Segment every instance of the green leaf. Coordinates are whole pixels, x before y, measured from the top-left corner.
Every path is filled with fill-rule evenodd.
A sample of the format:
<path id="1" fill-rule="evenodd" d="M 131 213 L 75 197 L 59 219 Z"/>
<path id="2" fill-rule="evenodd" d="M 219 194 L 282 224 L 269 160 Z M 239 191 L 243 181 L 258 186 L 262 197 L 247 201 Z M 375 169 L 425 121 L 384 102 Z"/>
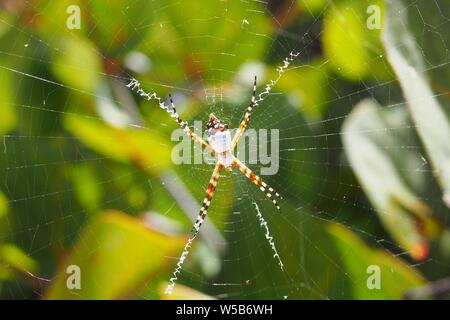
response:
<path id="1" fill-rule="evenodd" d="M 5 266 L 10 269 L 20 271 L 25 273 L 29 272 L 33 273 L 37 268 L 37 263 L 24 252 L 14 244 L 8 244 L 4 244 L 0 246 L 0 266 Z"/>
<path id="2" fill-rule="evenodd" d="M 9 204 L 8 200 L 5 195 L 1 192 L 0 193 L 0 241 L 1 243 L 3 238 L 4 240 L 5 235 L 8 230 L 10 226 L 10 221 L 8 218 Z"/>
<path id="3" fill-rule="evenodd" d="M 10 12 L 4 11 L 0 11 L 0 20 L 1 18 L 4 22 L 3 21 L 0 25 L 0 38 L 1 38 L 10 30 L 12 25 L 14 21 L 14 14 L 13 14 Z"/>
<path id="4" fill-rule="evenodd" d="M 355 81 L 372 77 L 387 78 L 387 70 L 382 57 L 382 50 L 380 42 L 380 29 L 370 30 L 367 26 L 367 20 L 369 16 L 366 9 L 371 5 L 377 5 L 381 10 L 383 7 L 381 1 L 361 0 L 345 0 L 339 2 L 334 5 L 329 7 L 324 17 L 322 42 L 325 56 L 330 62 L 331 66 L 344 78 Z"/>
<path id="5" fill-rule="evenodd" d="M 0 69 L 0 127 L 0 134 L 3 134 L 15 128 L 17 121 L 16 111 L 14 105 L 15 101 L 14 98 L 14 94 L 15 94 L 13 90 L 14 86 L 13 82 L 14 80 L 13 76 L 11 72 L 7 70 Z M 3 61 L 0 64 L 2 66 Z"/>
<path id="6" fill-rule="evenodd" d="M 436 178 L 444 193 L 443 199 L 450 208 L 450 145 L 448 141 L 450 134 L 450 125 L 448 116 L 445 110 L 443 109 L 429 85 L 425 75 L 426 70 L 420 50 L 409 30 L 405 8 L 402 2 L 398 0 L 393 0 L 388 2 L 386 13 L 386 24 L 382 37 L 389 61 L 393 68 L 398 78 L 407 102 L 408 108 L 411 114 L 419 135 L 427 152 L 428 157 L 434 170 Z"/>
<path id="7" fill-rule="evenodd" d="M 431 3 L 422 1 L 417 2 L 417 6 L 409 6 L 405 7 L 407 13 L 411 33 L 420 47 L 420 52 L 425 58 L 427 69 L 427 74 L 429 84 L 437 94 L 437 97 L 443 106 L 447 105 L 449 97 L 448 92 L 450 85 L 450 68 L 448 68 L 448 52 L 450 44 L 450 34 L 448 31 L 448 17 L 450 17 L 450 7 L 447 0 L 436 0 Z M 426 21 L 427 25 L 433 26 L 433 28 L 424 28 L 422 21 Z"/>
<path id="8" fill-rule="evenodd" d="M 162 137 L 155 131 L 148 129 L 139 129 L 135 128 L 127 129 L 114 127 L 106 124 L 99 120 L 94 119 L 77 115 L 67 115 L 64 119 L 64 125 L 66 129 L 74 135 L 80 138 L 82 142 L 93 150 L 99 153 L 118 161 L 130 164 L 134 164 L 146 172 L 151 173 L 158 173 L 162 170 L 168 168 L 171 164 L 171 150 L 164 137 Z"/>
<path id="9" fill-rule="evenodd" d="M 365 245 L 356 235 L 346 228 L 338 224 L 331 224 L 327 227 L 329 232 L 335 239 L 335 244 L 340 252 L 342 261 L 348 273 L 348 277 L 351 278 L 353 295 L 352 298 L 357 299 L 401 299 L 406 291 L 415 287 L 423 285 L 426 281 L 423 277 L 417 270 L 410 267 L 399 258 L 393 256 L 381 249 L 373 249 Z M 381 289 L 369 289 L 368 284 L 372 282 L 370 277 L 374 275 L 368 266 L 374 266 L 379 268 L 380 271 Z"/>
<path id="10" fill-rule="evenodd" d="M 86 209 L 89 213 L 93 213 L 99 210 L 102 197 L 102 186 L 97 179 L 96 174 L 93 167 L 84 164 L 82 165 L 74 166 L 70 168 L 70 179 L 74 185 L 74 189 L 75 195 L 81 206 Z"/>
<path id="11" fill-rule="evenodd" d="M 285 73 L 276 86 L 281 90 L 286 91 L 289 96 L 295 99 L 294 105 L 299 107 L 300 110 L 308 117 L 314 119 L 321 118 L 326 110 L 328 96 L 329 96 L 330 87 L 329 85 L 330 81 L 328 64 L 322 60 L 310 62 L 307 66 L 300 67 Z M 276 77 L 274 71 L 272 78 Z"/>
<path id="12" fill-rule="evenodd" d="M 83 5 L 79 5 L 80 9 L 80 29 L 69 30 L 66 23 L 70 15 L 67 11 L 68 7 L 72 5 L 76 5 L 78 4 L 71 0 L 61 0 L 57 1 L 47 0 L 42 0 L 37 2 L 33 8 L 35 10 L 35 14 L 39 16 L 39 19 L 29 19 L 29 25 L 34 31 L 38 31 L 41 37 L 43 37 L 54 46 L 58 46 L 59 41 L 61 36 L 72 34 L 82 34 L 84 37 L 90 35 L 92 31 L 87 25 L 88 21 L 88 13 Z"/>
<path id="13" fill-rule="evenodd" d="M 153 2 L 144 0 L 136 0 L 131 3 L 125 0 L 110 0 L 107 4 L 97 1 L 89 1 L 85 3 L 79 3 L 69 0 L 61 0 L 57 1 L 43 0 L 38 2 L 35 6 L 36 13 L 39 17 L 39 23 L 33 24 L 33 29 L 38 31 L 42 37 L 64 55 L 69 55 L 72 53 L 63 50 L 59 47 L 63 38 L 72 35 L 80 36 L 85 39 L 90 39 L 100 47 L 101 51 L 105 53 L 104 57 L 109 66 L 113 68 L 117 71 L 120 67 L 113 58 L 131 49 L 146 36 L 146 31 L 151 24 L 155 10 L 152 10 L 155 5 Z M 80 9 L 80 29 L 71 30 L 67 26 L 68 19 L 73 17 L 73 12 L 67 12 L 68 7 L 74 5 L 78 5 Z M 81 63 L 84 61 L 80 58 Z"/>
<path id="14" fill-rule="evenodd" d="M 51 65 L 54 73 L 62 82 L 76 89 L 92 93 L 96 90 L 98 83 L 101 78 L 102 68 L 99 54 L 94 44 L 89 40 L 83 37 L 66 35 L 60 37 L 59 42 L 60 49 L 55 54 Z"/>
<path id="15" fill-rule="evenodd" d="M 177 87 L 182 87 L 179 81 L 186 81 L 192 88 L 192 82 L 202 79 L 217 85 L 217 81 L 223 81 L 231 79 L 235 74 L 231 72 L 222 72 L 226 70 L 238 70 L 240 65 L 249 61 L 259 59 L 267 51 L 273 29 L 267 21 L 267 16 L 263 13 L 266 9 L 264 4 L 256 2 L 232 1 L 170 1 L 153 4 L 153 10 L 158 12 L 147 38 L 140 45 L 139 50 L 148 55 L 154 63 L 148 81 L 156 82 L 177 83 Z"/>
<path id="16" fill-rule="evenodd" d="M 107 211 L 89 223 L 81 234 L 68 259 L 61 265 L 56 277 L 46 296 L 47 299 L 115 299 L 135 296 L 136 292 L 164 270 L 174 264 L 176 260 L 168 259 L 167 256 L 177 256 L 181 250 L 186 239 L 182 237 L 176 237 L 163 234 L 148 228 L 139 220 L 117 211 Z M 66 287 L 67 276 L 66 268 L 70 265 L 79 265 L 81 276 L 81 289 L 74 294 Z"/>
<path id="17" fill-rule="evenodd" d="M 8 200 L 2 192 L 0 192 L 0 219 L 1 219 L 6 216 L 7 213 L 9 209 L 9 205 Z"/>
<path id="18" fill-rule="evenodd" d="M 89 1 L 88 8 L 86 14 L 97 22 L 93 30 L 91 30 L 92 35 L 97 39 L 103 49 L 116 55 L 129 51 L 133 47 L 146 36 L 146 32 L 153 21 L 155 14 L 158 14 L 157 6 L 157 2 L 144 0 L 136 0 L 132 2 L 125 0 L 109 0 L 106 6 L 104 2 L 98 1 Z"/>
<path id="19" fill-rule="evenodd" d="M 302 9 L 312 14 L 317 14 L 321 12 L 327 5 L 328 4 L 328 0 L 297 0 L 297 3 L 300 9 Z"/>
<path id="20" fill-rule="evenodd" d="M 391 109 L 383 109 L 372 100 L 363 100 L 347 118 L 343 127 L 343 142 L 346 154 L 359 181 L 377 211 L 379 217 L 394 239 L 416 259 L 424 259 L 428 253 L 428 240 L 435 236 L 437 225 L 431 215 L 431 209 L 421 199 L 416 190 L 427 186 L 426 170 L 417 170 L 424 165 L 416 149 L 403 148 L 399 150 L 399 146 L 406 146 L 411 144 L 411 125 L 404 109 L 399 108 Z M 396 128 L 395 132 L 385 128 Z M 414 171 L 413 175 L 404 174 Z"/>

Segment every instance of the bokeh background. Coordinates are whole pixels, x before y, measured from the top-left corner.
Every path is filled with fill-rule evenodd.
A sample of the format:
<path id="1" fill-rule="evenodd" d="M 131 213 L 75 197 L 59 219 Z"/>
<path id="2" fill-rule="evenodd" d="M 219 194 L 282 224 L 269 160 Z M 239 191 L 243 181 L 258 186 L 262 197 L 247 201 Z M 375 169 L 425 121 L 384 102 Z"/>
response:
<path id="1" fill-rule="evenodd" d="M 447 0 L 418 1 L 378 0 L 175 1 L 0 0 L 0 277 L 0 299 L 166 299 L 170 298 L 269 299 L 387 299 L 448 297 L 450 269 L 449 207 L 450 203 L 450 124 L 448 116 L 450 77 L 450 9 Z M 213 167 L 207 164 L 173 164 L 171 155 L 177 142 L 170 138 L 177 125 L 154 101 L 146 101 L 125 87 L 135 77 L 146 91 L 165 97 L 171 92 L 180 115 L 192 124 L 213 112 L 232 127 L 237 126 L 250 99 L 254 74 L 258 76 L 258 91 L 278 75 L 277 69 L 290 52 L 299 53 L 267 98 L 256 109 L 249 127 L 257 129 L 279 129 L 279 173 L 262 177 L 284 196 L 281 214 L 240 172 L 223 173 L 203 230 L 187 258 L 172 297 L 163 293 L 197 214 Z M 280 270 L 258 218 L 255 203 L 264 217 L 286 268 Z M 67 287 L 68 265 L 78 265 L 81 271 L 81 289 Z M 73 4 L 80 8 L 80 29 L 69 29 L 67 24 Z M 381 289 L 370 289 L 373 266 L 381 271 Z M 263 162 L 248 165 L 259 174 Z M 376 26 L 379 9 L 380 29 Z"/>

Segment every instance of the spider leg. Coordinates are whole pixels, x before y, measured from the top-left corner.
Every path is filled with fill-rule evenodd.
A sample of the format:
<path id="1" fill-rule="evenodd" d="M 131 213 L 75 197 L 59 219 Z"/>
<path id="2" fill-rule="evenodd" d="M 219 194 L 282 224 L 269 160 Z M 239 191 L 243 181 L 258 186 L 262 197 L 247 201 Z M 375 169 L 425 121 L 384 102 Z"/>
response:
<path id="1" fill-rule="evenodd" d="M 172 97 L 169 93 L 170 109 L 164 102 L 155 92 L 151 93 L 144 91 L 141 87 L 141 83 L 137 80 L 133 78 L 127 86 L 131 91 L 135 91 L 141 96 L 148 100 L 154 99 L 158 101 L 160 108 L 164 109 L 171 117 L 175 119 L 178 124 L 184 131 L 194 142 L 198 143 L 201 147 L 206 149 L 210 152 L 215 155 L 216 153 L 212 147 L 203 139 L 192 131 L 189 127 L 187 122 L 182 120 L 175 108 Z"/>
<path id="2" fill-rule="evenodd" d="M 280 198 L 278 199 L 282 199 L 282 196 L 271 187 L 268 185 L 258 176 L 250 169 L 238 159 L 235 157 L 233 157 L 233 164 L 238 167 L 239 170 L 252 182 L 259 187 L 262 192 L 269 198 L 279 211 L 280 210 L 281 210 L 276 200 L 273 196 Z"/>
<path id="3" fill-rule="evenodd" d="M 207 214 L 208 209 L 210 205 L 219 177 L 220 170 L 223 168 L 223 164 L 217 163 L 210 179 L 209 183 L 203 203 L 198 216 L 194 225 L 191 231 L 191 235 L 185 245 L 176 267 L 165 291 L 166 294 L 171 294 L 173 291 L 175 285 L 175 281 L 178 279 L 177 276 L 181 271 L 182 266 L 189 253 L 189 250 L 193 242 L 197 236 Z"/>
<path id="4" fill-rule="evenodd" d="M 193 141 L 197 143 L 203 148 L 207 149 L 210 153 L 215 154 L 215 152 L 211 146 L 203 139 L 192 131 L 189 127 L 187 122 L 182 120 L 177 111 L 173 102 L 172 96 L 169 93 L 169 98 L 171 105 L 172 110 L 171 115 L 171 116 L 175 118 L 176 121 L 179 125 L 184 131 Z"/>
<path id="5" fill-rule="evenodd" d="M 220 170 L 223 168 L 223 164 L 217 163 L 210 179 L 202 205 L 195 223 L 191 231 L 193 234 L 191 238 L 194 239 L 197 235 L 203 223 L 206 216 L 216 188 L 219 177 Z"/>
<path id="6" fill-rule="evenodd" d="M 258 105 L 256 99 L 256 84 L 257 78 L 255 75 L 254 81 L 252 98 L 250 103 L 248 106 L 247 110 L 244 115 L 244 117 L 240 124 L 238 129 L 233 137 L 231 150 L 234 150 L 238 142 L 242 136 L 250 120 L 254 107 Z"/>
<path id="7" fill-rule="evenodd" d="M 283 64 L 277 68 L 278 76 L 274 79 L 269 81 L 266 85 L 264 91 L 260 93 L 256 97 L 256 75 L 254 82 L 252 99 L 243 118 L 237 131 L 232 141 L 232 146 L 231 151 L 233 151 L 239 141 L 245 130 L 248 124 L 254 108 L 261 102 L 269 95 L 272 89 L 278 82 L 286 71 L 295 58 L 299 56 L 301 52 L 297 51 L 293 51 L 283 60 Z"/>

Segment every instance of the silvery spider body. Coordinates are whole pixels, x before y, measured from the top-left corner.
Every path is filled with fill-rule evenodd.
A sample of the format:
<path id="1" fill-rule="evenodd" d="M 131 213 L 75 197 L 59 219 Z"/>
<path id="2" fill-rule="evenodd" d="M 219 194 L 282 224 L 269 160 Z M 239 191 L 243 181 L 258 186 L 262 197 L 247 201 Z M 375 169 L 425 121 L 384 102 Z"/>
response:
<path id="1" fill-rule="evenodd" d="M 226 168 L 224 169 L 230 170 L 233 162 L 233 156 L 231 151 L 232 145 L 231 133 L 228 129 L 228 125 L 225 124 L 213 114 L 210 114 L 209 119 L 207 126 L 207 133 L 208 141 L 213 149 L 217 154 L 218 158 L 218 162 Z"/>

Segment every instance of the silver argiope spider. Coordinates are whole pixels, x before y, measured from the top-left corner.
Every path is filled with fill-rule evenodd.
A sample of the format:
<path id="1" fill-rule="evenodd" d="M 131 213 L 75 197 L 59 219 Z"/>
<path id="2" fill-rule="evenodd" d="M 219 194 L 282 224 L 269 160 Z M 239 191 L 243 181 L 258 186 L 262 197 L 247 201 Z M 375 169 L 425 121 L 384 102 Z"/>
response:
<path id="1" fill-rule="evenodd" d="M 171 95 L 169 95 L 170 105 L 171 109 L 166 107 L 163 102 L 160 102 L 160 106 L 167 110 L 189 137 L 203 148 L 207 150 L 217 157 L 217 161 L 208 185 L 204 199 L 197 218 L 192 229 L 193 234 L 191 238 L 195 239 L 203 223 L 206 216 L 214 194 L 220 175 L 220 171 L 223 169 L 231 171 L 233 166 L 237 167 L 249 180 L 259 187 L 272 202 L 279 211 L 280 209 L 275 197 L 282 198 L 278 192 L 268 185 L 258 176 L 235 156 L 232 154 L 235 148 L 249 123 L 254 107 L 258 105 L 256 101 L 256 83 L 257 79 L 255 75 L 254 81 L 252 98 L 237 131 L 232 140 L 230 131 L 228 129 L 228 125 L 224 123 L 212 113 L 210 114 L 206 132 L 208 142 L 203 139 L 192 131 L 189 127 L 187 122 L 182 120 L 175 108 Z M 156 98 L 160 100 L 154 95 L 145 94 L 137 80 L 134 80 L 127 86 L 133 89 L 138 88 L 138 93 L 144 96 Z"/>
<path id="2" fill-rule="evenodd" d="M 271 200 L 278 210 L 281 210 L 274 196 L 282 198 L 279 193 L 269 186 L 258 176 L 237 158 L 233 154 L 234 149 L 242 136 L 250 120 L 253 110 L 256 105 L 256 77 L 255 75 L 252 98 L 236 133 L 232 139 L 227 123 L 225 124 L 213 114 L 210 114 L 207 126 L 207 136 L 208 142 L 205 141 L 190 130 L 186 122 L 182 121 L 176 111 L 171 97 L 170 100 L 171 106 L 175 112 L 175 118 L 179 124 L 192 139 L 217 156 L 217 161 L 208 185 L 204 199 L 197 218 L 192 230 L 193 234 L 191 238 L 196 237 L 203 223 L 206 216 L 214 194 L 220 175 L 220 171 L 223 169 L 231 171 L 233 166 L 237 167 L 249 180 L 259 187 L 262 192 Z"/>
<path id="3" fill-rule="evenodd" d="M 181 267 L 189 252 L 189 248 L 197 236 L 202 225 L 205 219 L 215 191 L 220 175 L 220 171 L 223 169 L 231 171 L 233 166 L 237 167 L 249 180 L 259 187 L 262 192 L 268 197 L 278 210 L 281 210 L 275 197 L 282 199 L 279 193 L 272 188 L 236 157 L 233 154 L 234 149 L 242 136 L 249 123 L 253 110 L 270 92 L 272 88 L 278 81 L 291 63 L 300 53 L 298 52 L 291 52 L 288 57 L 283 60 L 283 65 L 277 68 L 278 74 L 277 79 L 271 81 L 266 86 L 263 92 L 256 96 L 256 85 L 257 77 L 254 78 L 252 98 L 237 131 L 233 137 L 228 129 L 228 125 L 224 123 L 213 114 L 210 114 L 206 132 L 208 142 L 203 139 L 192 131 L 189 127 L 187 122 L 182 120 L 177 112 L 171 95 L 169 95 L 170 107 L 165 105 L 164 101 L 155 93 L 147 93 L 140 86 L 140 82 L 133 78 L 127 86 L 148 100 L 154 99 L 158 100 L 160 107 L 168 112 L 171 116 L 191 139 L 205 149 L 217 157 L 217 161 L 208 185 L 204 199 L 196 220 L 191 231 L 191 235 L 186 244 L 181 255 L 169 284 L 166 290 L 166 294 L 171 294 L 175 285 L 177 278 L 177 274 L 181 272 Z"/>

